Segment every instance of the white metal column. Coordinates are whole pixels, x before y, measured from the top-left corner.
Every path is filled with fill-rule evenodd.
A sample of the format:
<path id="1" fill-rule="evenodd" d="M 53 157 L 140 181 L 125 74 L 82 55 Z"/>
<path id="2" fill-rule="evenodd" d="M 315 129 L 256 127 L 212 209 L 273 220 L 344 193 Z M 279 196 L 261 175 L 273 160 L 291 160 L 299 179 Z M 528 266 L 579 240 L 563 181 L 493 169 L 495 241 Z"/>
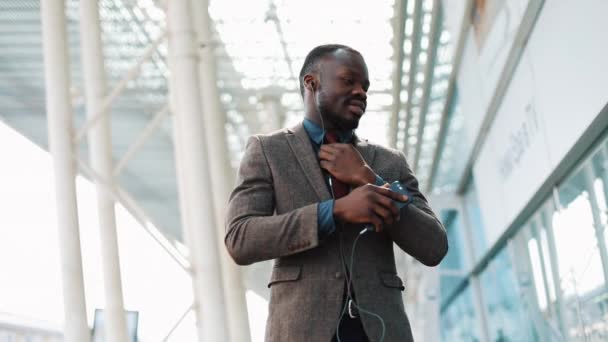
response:
<path id="1" fill-rule="evenodd" d="M 549 264 L 551 268 L 551 272 L 555 294 L 555 306 L 558 329 L 562 336 L 568 336 L 567 324 L 566 316 L 567 312 L 564 295 L 561 284 L 562 284 L 562 275 L 560 275 L 558 260 L 558 253 L 555 240 L 554 229 L 552 217 L 554 209 L 558 212 L 562 210 L 557 188 L 553 187 L 553 202 L 541 209 L 541 213 L 544 217 L 542 222 L 546 227 L 547 241 L 549 256 Z"/>
<path id="2" fill-rule="evenodd" d="M 64 337 L 66 342 L 90 342 L 90 333 L 87 321 L 78 219 L 72 139 L 73 132 L 72 121 L 72 108 L 70 96 L 69 58 L 67 51 L 67 41 L 65 7 L 64 0 L 41 1 L 41 15 L 45 72 L 46 101 L 49 147 L 52 155 L 56 197 L 64 308 Z"/>
<path id="3" fill-rule="evenodd" d="M 98 120 L 88 133 L 88 142 L 91 168 L 113 186 L 113 177 L 112 152 L 109 117 L 104 102 L 106 95 L 106 84 L 98 4 L 98 0 L 81 0 L 80 5 L 80 13 L 81 51 L 87 116 L 90 120 L 99 115 Z M 122 290 L 114 204 L 112 196 L 103 185 L 96 181 L 97 202 L 99 222 L 105 301 L 104 317 L 105 321 L 105 335 L 108 341 L 123 342 L 128 341 Z"/>
<path id="4" fill-rule="evenodd" d="M 174 136 L 182 223 L 189 249 L 193 273 L 193 282 L 199 342 L 214 341 L 228 341 L 228 336 L 225 319 L 224 297 L 216 223 L 212 198 L 213 189 L 211 185 L 204 127 L 198 69 L 198 56 L 195 47 L 196 36 L 191 15 L 191 4 L 189 0 L 173 0 L 168 2 L 167 14 L 169 41 L 170 94 L 173 116 Z"/>
<path id="5" fill-rule="evenodd" d="M 598 248 L 602 265 L 604 280 L 604 288 L 608 290 L 608 252 L 606 246 L 604 230 L 604 224 L 602 223 L 601 210 L 598 204 L 599 200 L 599 196 L 595 188 L 594 183 L 596 176 L 592 166 L 591 162 L 587 162 L 583 170 L 585 179 L 586 189 L 589 195 L 588 198 L 591 208 L 593 221 L 593 225 L 595 229 L 596 241 Z"/>
<path id="6" fill-rule="evenodd" d="M 423 317 L 413 317 L 413 319 L 423 319 L 423 341 L 441 341 L 440 318 L 441 314 L 440 293 L 440 271 L 438 267 L 423 269 L 424 275 L 424 280 L 422 281 L 418 290 L 418 296 L 424 304 L 420 309 Z"/>
<path id="7" fill-rule="evenodd" d="M 250 340 L 250 333 L 247 306 L 241 268 L 235 264 L 224 247 L 225 223 L 225 212 L 230 192 L 234 184 L 235 174 L 230 164 L 229 153 L 226 143 L 226 116 L 220 105 L 217 86 L 215 57 L 213 51 L 211 28 L 211 20 L 209 16 L 207 0 L 193 0 L 192 5 L 194 23 L 198 38 L 197 45 L 200 49 L 200 59 L 198 65 L 203 114 L 205 125 L 205 138 L 209 160 L 208 168 L 210 172 L 212 194 L 217 232 L 222 276 L 226 307 L 226 320 L 231 342 L 246 342 Z"/>
<path id="8" fill-rule="evenodd" d="M 264 110 L 258 113 L 258 121 L 261 123 L 262 129 L 261 133 L 267 133 L 275 131 L 283 128 L 283 113 L 281 112 L 281 108 L 280 97 L 276 95 L 272 94 L 268 94 L 261 96 L 260 101 L 264 105 Z"/>

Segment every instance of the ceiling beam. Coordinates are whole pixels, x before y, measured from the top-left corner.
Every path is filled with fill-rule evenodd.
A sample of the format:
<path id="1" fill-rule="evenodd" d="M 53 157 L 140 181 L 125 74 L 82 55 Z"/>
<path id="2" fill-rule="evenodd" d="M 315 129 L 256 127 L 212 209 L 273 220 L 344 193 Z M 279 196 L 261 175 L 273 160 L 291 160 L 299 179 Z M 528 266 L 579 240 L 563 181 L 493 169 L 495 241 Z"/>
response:
<path id="1" fill-rule="evenodd" d="M 423 93 L 420 105 L 420 115 L 417 136 L 417 141 L 414 158 L 413 167 L 414 172 L 417 173 L 418 169 L 425 128 L 426 128 L 426 121 L 430 100 L 436 62 L 436 58 L 439 42 L 439 38 L 441 34 L 442 21 L 441 0 L 433 0 L 432 14 L 431 17 L 429 37 L 429 41 L 427 49 L 427 61 L 425 65 L 424 74 Z"/>
<path id="2" fill-rule="evenodd" d="M 439 165 L 439 161 L 446 139 L 449 118 L 451 111 L 452 103 L 456 88 L 456 82 L 462 58 L 464 47 L 466 40 L 466 33 L 471 24 L 470 17 L 473 1 L 471 0 L 467 0 L 462 16 L 461 25 L 457 39 L 458 40 L 454 50 L 452 71 L 449 78 L 444 105 L 440 121 L 440 126 L 437 143 L 433 155 L 433 159 L 429 173 L 426 189 L 426 192 L 430 192 L 433 188 Z"/>
<path id="3" fill-rule="evenodd" d="M 403 71 L 403 66 L 404 56 L 403 45 L 405 38 L 405 24 L 407 17 L 407 0 L 397 0 L 395 3 L 395 7 L 394 11 L 395 15 L 393 25 L 394 36 L 393 40 L 394 62 L 394 66 L 392 94 L 393 100 L 388 130 L 389 136 L 389 146 L 396 147 L 398 126 L 399 113 L 401 109 L 401 98 Z"/>
<path id="4" fill-rule="evenodd" d="M 414 12 L 412 18 L 413 28 L 411 42 L 409 74 L 409 78 L 407 86 L 408 101 L 406 102 L 405 123 L 406 121 L 404 146 L 403 150 L 407 158 L 411 157 L 408 155 L 409 149 L 409 139 L 408 132 L 410 129 L 412 118 L 412 104 L 414 96 L 418 63 L 418 59 L 420 44 L 421 19 L 422 15 L 422 0 L 415 0 Z"/>

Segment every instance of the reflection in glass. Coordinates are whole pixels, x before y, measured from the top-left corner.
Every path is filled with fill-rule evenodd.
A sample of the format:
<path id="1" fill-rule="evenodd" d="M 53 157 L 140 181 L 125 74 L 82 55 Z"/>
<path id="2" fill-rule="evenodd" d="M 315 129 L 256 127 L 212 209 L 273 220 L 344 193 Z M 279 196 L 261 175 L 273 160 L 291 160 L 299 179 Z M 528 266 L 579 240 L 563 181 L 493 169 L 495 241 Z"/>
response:
<path id="1" fill-rule="evenodd" d="M 535 291 L 537 307 L 533 307 L 534 303 L 528 303 L 527 309 L 529 315 L 537 315 L 535 325 L 536 329 L 540 330 L 540 334 L 546 337 L 551 336 L 559 340 L 563 340 L 563 335 L 561 331 L 560 306 L 561 300 L 558 300 L 555 289 L 555 275 L 553 271 L 551 259 L 551 253 L 549 250 L 549 234 L 547 234 L 547 226 L 545 216 L 545 211 L 541 208 L 538 214 L 534 215 L 525 229 L 521 232 L 526 238 L 527 253 L 530 265 L 529 273 L 531 271 L 533 278 L 533 284 Z M 550 208 L 546 204 L 544 207 Z"/>
<path id="2" fill-rule="evenodd" d="M 558 252 L 557 258 L 558 270 L 560 277 L 560 289 L 564 297 L 566 333 L 571 341 L 604 341 L 608 334 L 606 307 L 608 300 L 605 283 L 595 224 L 601 225 L 601 222 L 594 222 L 594 209 L 596 197 L 604 192 L 597 192 L 594 197 L 592 190 L 598 190 L 597 181 L 593 177 L 588 165 L 585 165 L 559 188 L 559 199 L 562 206 L 561 210 L 553 214 L 552 219 L 556 248 Z"/>
<path id="3" fill-rule="evenodd" d="M 464 277 L 464 261 L 463 257 L 464 247 L 462 240 L 462 226 L 460 218 L 455 210 L 450 210 L 442 213 L 442 221 L 447 231 L 449 249 L 447 254 L 442 261 L 440 265 L 440 288 L 442 301 L 447 300 Z"/>
<path id="4" fill-rule="evenodd" d="M 538 337 L 532 325 L 532 320 L 524 309 L 524 305 L 518 285 L 515 276 L 513 266 L 506 249 L 502 249 L 482 272 L 480 276 L 480 281 L 487 314 L 488 328 L 491 341 L 537 341 Z"/>
<path id="5" fill-rule="evenodd" d="M 473 178 L 471 177 L 468 182 L 468 186 L 463 198 L 464 202 L 464 206 L 470 222 L 473 236 L 473 242 L 474 246 L 472 246 L 476 260 L 479 260 L 488 249 L 484 223 L 481 214 L 481 210 L 478 198 L 477 190 Z"/>
<path id="6" fill-rule="evenodd" d="M 602 271 L 596 242 L 590 205 L 587 192 L 581 189 L 580 193 L 560 212 L 553 213 L 553 223 L 556 247 L 559 252 L 558 260 L 559 272 L 562 277 L 561 286 L 566 296 L 576 295 L 589 292 L 602 284 Z"/>
<path id="7" fill-rule="evenodd" d="M 441 325 L 441 331 L 442 341 L 471 341 L 473 342 L 480 341 L 480 339 L 475 328 L 476 317 L 473 305 L 471 288 L 468 285 L 442 314 L 440 323 Z"/>
<path id="8" fill-rule="evenodd" d="M 444 144 L 441 146 L 438 166 L 433 185 L 432 191 L 435 193 L 449 192 L 455 190 L 458 185 L 459 178 L 462 174 L 466 166 L 466 160 L 461 156 L 467 156 L 474 144 L 461 142 L 468 142 L 465 124 L 465 115 L 461 109 L 458 88 L 454 88 L 454 93 L 449 104 L 447 130 Z"/>
<path id="9" fill-rule="evenodd" d="M 528 246 L 530 258 L 535 284 L 536 292 L 539 304 L 541 311 L 546 312 L 548 304 L 548 298 L 547 287 L 548 289 L 547 279 L 543 271 L 543 267 L 540 258 L 540 252 L 538 248 L 538 242 L 536 238 L 531 238 L 528 242 Z"/>

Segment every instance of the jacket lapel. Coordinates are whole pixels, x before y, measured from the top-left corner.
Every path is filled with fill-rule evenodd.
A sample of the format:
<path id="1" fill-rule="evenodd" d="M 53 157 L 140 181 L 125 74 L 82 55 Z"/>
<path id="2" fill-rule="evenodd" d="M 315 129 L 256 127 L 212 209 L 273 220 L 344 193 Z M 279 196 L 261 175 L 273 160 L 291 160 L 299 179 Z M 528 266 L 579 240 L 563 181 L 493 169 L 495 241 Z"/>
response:
<path id="1" fill-rule="evenodd" d="M 314 153 L 307 133 L 302 124 L 300 123 L 288 132 L 286 136 L 290 147 L 312 188 L 313 188 L 320 200 L 326 200 L 332 198 L 328 190 L 321 171 L 317 157 Z"/>
<path id="2" fill-rule="evenodd" d="M 355 147 L 359 152 L 362 156 L 366 163 L 374 170 L 375 154 L 375 150 L 373 145 L 368 144 L 367 140 L 360 139 L 355 133 L 354 138 L 354 143 Z"/>

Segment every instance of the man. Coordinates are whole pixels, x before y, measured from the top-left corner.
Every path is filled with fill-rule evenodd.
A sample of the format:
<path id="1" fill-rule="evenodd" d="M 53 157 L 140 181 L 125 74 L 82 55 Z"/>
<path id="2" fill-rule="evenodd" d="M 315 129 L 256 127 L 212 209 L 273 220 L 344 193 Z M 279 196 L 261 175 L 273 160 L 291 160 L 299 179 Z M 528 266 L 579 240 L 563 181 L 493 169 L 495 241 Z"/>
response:
<path id="1" fill-rule="evenodd" d="M 245 265 L 264 260 L 276 259 L 269 285 L 271 290 L 266 336 L 267 342 L 342 341 L 413 341 L 412 334 L 402 301 L 403 282 L 397 275 L 393 251 L 393 242 L 425 265 L 432 266 L 439 264 L 448 249 L 445 230 L 428 205 L 402 153 L 365 142 L 353 133 L 365 111 L 369 81 L 367 67 L 360 53 L 344 45 L 324 45 L 313 49 L 306 58 L 300 76 L 300 88 L 304 101 L 305 121 L 293 128 L 250 138 L 239 169 L 237 183 L 229 202 L 225 242 L 229 252 L 238 264 Z M 409 196 L 399 194 L 388 189 L 385 182 L 399 181 L 407 191 Z M 373 225 L 374 232 L 363 233 L 367 224 Z"/>

